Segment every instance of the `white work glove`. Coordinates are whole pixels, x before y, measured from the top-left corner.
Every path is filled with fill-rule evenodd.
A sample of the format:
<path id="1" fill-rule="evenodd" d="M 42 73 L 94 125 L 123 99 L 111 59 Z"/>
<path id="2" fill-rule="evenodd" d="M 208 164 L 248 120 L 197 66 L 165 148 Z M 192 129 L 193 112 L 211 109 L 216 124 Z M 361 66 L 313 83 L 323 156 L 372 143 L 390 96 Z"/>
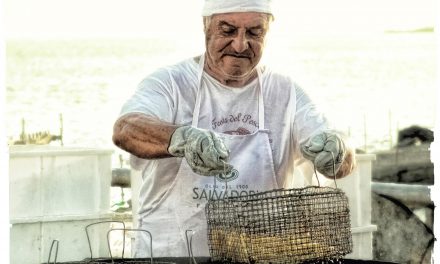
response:
<path id="1" fill-rule="evenodd" d="M 338 174 L 337 173 L 345 157 L 346 150 L 345 145 L 342 139 L 337 134 L 333 132 L 327 131 L 314 136 L 306 143 L 301 146 L 301 151 L 304 157 L 310 160 L 314 163 L 316 169 L 321 173 L 327 176 L 335 176 L 334 173 Z M 333 164 L 335 166 L 333 169 Z"/>
<path id="2" fill-rule="evenodd" d="M 195 173 L 207 176 L 211 176 L 223 173 L 230 173 L 233 167 L 227 163 L 229 156 L 229 151 L 221 139 L 214 132 L 189 126 L 183 126 L 176 129 L 172 135 L 168 149 L 168 152 L 172 155 L 178 157 L 184 157 L 189 165 Z"/>

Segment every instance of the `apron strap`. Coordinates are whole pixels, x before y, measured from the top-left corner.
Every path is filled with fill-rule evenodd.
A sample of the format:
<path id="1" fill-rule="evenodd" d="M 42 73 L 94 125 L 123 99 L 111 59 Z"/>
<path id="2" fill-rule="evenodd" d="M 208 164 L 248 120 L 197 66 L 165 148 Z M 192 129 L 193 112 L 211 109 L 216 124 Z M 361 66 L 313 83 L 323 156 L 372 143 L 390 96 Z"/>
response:
<path id="1" fill-rule="evenodd" d="M 205 54 L 203 53 L 200 57 L 198 66 L 197 77 L 197 88 L 195 106 L 193 113 L 192 122 L 192 126 L 197 128 L 198 124 L 198 119 L 200 112 L 200 106 L 201 94 L 200 89 L 202 85 L 202 78 L 204 66 L 205 58 Z"/>
<path id="2" fill-rule="evenodd" d="M 264 113 L 264 100 L 262 91 L 263 83 L 262 78 L 262 74 L 261 69 L 257 66 L 256 68 L 258 80 L 258 84 L 259 88 L 257 89 L 259 90 L 258 97 L 259 95 L 258 102 L 259 126 L 259 130 L 264 130 L 265 128 Z"/>

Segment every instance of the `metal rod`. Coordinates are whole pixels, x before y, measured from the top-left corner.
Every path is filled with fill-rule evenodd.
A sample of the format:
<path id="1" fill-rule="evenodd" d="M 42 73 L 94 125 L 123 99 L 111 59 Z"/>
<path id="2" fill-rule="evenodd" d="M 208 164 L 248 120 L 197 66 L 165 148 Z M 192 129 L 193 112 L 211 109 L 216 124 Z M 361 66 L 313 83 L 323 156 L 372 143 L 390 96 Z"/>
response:
<path id="1" fill-rule="evenodd" d="M 335 188 L 339 188 L 337 187 L 336 176 L 336 166 L 335 162 L 336 164 L 335 158 L 333 152 L 329 151 L 326 152 L 329 152 L 332 156 L 332 160 L 333 162 L 332 167 L 335 186 Z M 314 166 L 314 170 L 316 178 L 318 182 L 318 187 L 321 187 L 320 184 L 316 168 L 315 164 L 313 164 Z"/>
<path id="2" fill-rule="evenodd" d="M 111 251 L 110 239 L 109 238 L 110 232 L 115 231 L 123 231 L 124 237 L 123 242 L 123 246 L 122 259 L 124 259 L 125 240 L 125 235 L 126 231 L 133 231 L 144 232 L 148 234 L 150 238 L 150 260 L 151 264 L 153 264 L 153 245 L 152 247 L 153 239 L 151 234 L 149 231 L 142 229 L 136 229 L 120 228 L 116 228 L 114 229 L 110 229 L 107 233 L 107 240 L 109 252 L 112 263 L 114 263 L 113 257 Z"/>
<path id="3" fill-rule="evenodd" d="M 225 195 L 227 195 L 228 185 L 228 177 L 226 173 L 226 165 L 224 162 L 224 170 L 225 178 L 224 176 L 225 180 Z"/>
<path id="4" fill-rule="evenodd" d="M 103 221 L 92 223 L 86 226 L 85 229 L 86 234 L 89 247 L 90 253 L 90 259 L 93 260 L 92 248 L 88 231 L 88 229 L 90 226 L 104 223 L 108 223 L 112 222 L 116 223 L 120 223 L 122 224 L 124 229 L 125 229 L 125 223 L 123 221 L 105 220 L 107 221 Z M 125 246 L 125 237 L 124 235 L 123 242 Z M 123 250 L 122 254 L 124 254 L 124 247 Z"/>
<path id="5" fill-rule="evenodd" d="M 330 152 L 332 156 L 333 164 L 332 163 L 333 170 L 333 174 L 334 178 L 335 188 L 339 188 L 337 187 L 336 176 L 336 166 L 335 162 L 336 164 L 335 158 L 333 152 Z"/>
<path id="6" fill-rule="evenodd" d="M 49 253 L 47 264 L 50 264 L 50 261 L 52 253 L 53 247 L 56 241 L 56 245 L 55 256 L 53 264 L 56 264 L 57 258 L 58 253 L 59 241 L 55 239 L 55 240 L 52 241 Z"/>
<path id="7" fill-rule="evenodd" d="M 320 185 L 320 183 L 318 175 L 315 164 L 313 164 L 314 166 L 314 172 L 318 183 L 318 187 L 322 187 Z"/>
<path id="8" fill-rule="evenodd" d="M 192 238 L 194 234 L 194 231 L 192 230 L 186 230 L 185 233 L 187 245 L 189 258 L 189 264 L 197 264 L 197 263 L 194 257 L 192 247 Z M 191 236 L 189 240 L 188 238 L 188 233 L 191 232 Z"/>

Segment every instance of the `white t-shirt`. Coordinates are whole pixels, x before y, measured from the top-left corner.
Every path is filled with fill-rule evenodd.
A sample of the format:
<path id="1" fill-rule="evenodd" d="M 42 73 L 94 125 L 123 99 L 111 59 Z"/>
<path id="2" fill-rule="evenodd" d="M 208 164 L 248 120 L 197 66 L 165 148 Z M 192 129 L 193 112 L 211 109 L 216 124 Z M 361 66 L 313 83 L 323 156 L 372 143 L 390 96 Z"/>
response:
<path id="1" fill-rule="evenodd" d="M 311 183 L 309 179 L 305 180 L 297 170 L 296 166 L 304 161 L 299 149 L 300 144 L 308 140 L 310 136 L 329 128 L 326 120 L 302 89 L 295 84 L 288 76 L 278 74 L 267 68 L 262 68 L 262 90 L 265 111 L 264 116 L 265 128 L 270 130 L 269 138 L 273 156 L 276 176 L 279 188 L 301 187 Z M 191 125 L 198 87 L 197 75 L 198 65 L 192 57 L 175 65 L 159 69 L 147 77 L 141 82 L 133 96 L 125 103 L 121 111 L 121 116 L 133 112 L 141 112 L 175 124 L 186 125 Z M 222 133 L 237 134 L 253 133 L 259 127 L 258 120 L 258 87 L 259 83 L 257 78 L 246 86 L 239 88 L 225 86 L 204 72 L 202 78 L 201 91 L 201 103 L 199 121 L 199 127 Z M 140 199 L 139 215 L 144 215 L 154 209 L 170 187 L 180 166 L 181 158 L 166 158 L 154 160 L 139 160 L 135 163 L 142 164 L 143 174 L 143 183 L 140 190 L 139 201 Z M 204 98 L 214 98 L 217 100 L 204 100 Z M 310 167 L 306 169 L 310 172 Z"/>

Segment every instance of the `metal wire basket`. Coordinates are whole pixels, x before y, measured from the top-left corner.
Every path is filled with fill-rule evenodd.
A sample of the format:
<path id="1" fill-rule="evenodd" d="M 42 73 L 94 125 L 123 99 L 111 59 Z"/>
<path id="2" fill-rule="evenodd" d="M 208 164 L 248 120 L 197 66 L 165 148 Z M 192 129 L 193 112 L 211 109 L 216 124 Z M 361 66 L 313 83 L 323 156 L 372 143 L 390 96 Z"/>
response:
<path id="1" fill-rule="evenodd" d="M 306 188 L 294 189 L 278 189 L 245 196 L 233 197 L 208 201 L 205 209 L 208 228 L 208 241 L 211 258 L 215 261 L 238 263 L 291 263 L 312 262 L 316 260 L 331 259 L 337 259 L 352 251 L 352 238 L 351 233 L 348 200 L 344 192 L 337 188 L 311 186 Z"/>

